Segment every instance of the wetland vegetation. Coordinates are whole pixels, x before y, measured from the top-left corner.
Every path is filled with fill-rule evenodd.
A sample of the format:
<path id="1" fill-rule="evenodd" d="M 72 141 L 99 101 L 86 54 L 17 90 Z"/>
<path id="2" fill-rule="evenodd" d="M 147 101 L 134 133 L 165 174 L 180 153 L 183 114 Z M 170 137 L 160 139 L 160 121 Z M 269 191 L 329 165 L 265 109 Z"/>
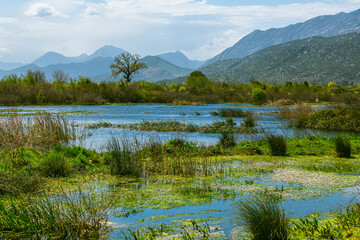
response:
<path id="1" fill-rule="evenodd" d="M 331 236 L 341 239 L 350 236 L 359 237 L 358 205 L 350 205 L 340 212 L 314 214 L 308 217 L 304 215 L 292 216 L 275 207 L 277 203 L 287 204 L 292 201 L 308 201 L 329 198 L 349 188 L 358 186 L 360 166 L 360 137 L 353 135 L 338 137 L 312 136 L 287 139 L 272 136 L 253 142 L 236 140 L 230 135 L 222 135 L 217 145 L 207 146 L 198 146 L 194 143 L 179 139 L 164 141 L 157 137 L 150 138 L 144 143 L 131 141 L 122 135 L 109 138 L 105 152 L 99 152 L 76 146 L 61 146 L 60 143 L 79 136 L 69 121 L 59 115 L 48 114 L 35 117 L 21 116 L 9 116 L 2 118 L 2 131 L 4 135 L 1 146 L 0 183 L 0 234 L 1 238 L 18 239 L 27 236 L 46 239 L 84 239 L 93 238 L 148 239 L 160 237 L 191 239 L 234 238 L 262 239 L 258 229 L 250 227 L 253 211 L 247 201 L 255 193 L 272 197 L 268 199 L 257 199 L 265 212 L 270 211 L 269 216 L 279 220 L 279 227 L 269 226 L 268 230 L 260 230 L 265 234 L 269 233 L 275 239 L 317 238 Z M 229 219 L 235 218 L 236 212 L 234 206 L 223 204 L 237 202 L 249 217 L 245 225 L 229 224 Z M 337 139 L 341 139 L 346 153 L 347 144 L 351 146 L 351 158 L 338 154 Z M 186 210 L 192 206 L 211 206 L 205 210 Z M 150 211 L 159 211 L 159 214 L 140 216 Z M 282 154 L 274 154 L 273 144 Z M 183 209 L 179 213 L 172 209 Z M 359 193 L 353 192 L 351 198 Z"/>

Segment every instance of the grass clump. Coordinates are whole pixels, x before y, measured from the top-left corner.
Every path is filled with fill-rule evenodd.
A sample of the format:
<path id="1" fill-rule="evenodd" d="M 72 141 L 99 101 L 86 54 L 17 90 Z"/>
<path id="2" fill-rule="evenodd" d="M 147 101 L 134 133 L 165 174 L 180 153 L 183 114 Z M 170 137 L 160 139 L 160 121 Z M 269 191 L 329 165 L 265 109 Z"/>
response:
<path id="1" fill-rule="evenodd" d="M 219 145 L 226 148 L 230 148 L 236 146 L 237 143 L 236 138 L 234 134 L 224 133 L 222 133 L 219 138 Z"/>
<path id="2" fill-rule="evenodd" d="M 269 146 L 271 155 L 276 156 L 285 156 L 286 154 L 287 147 L 286 140 L 283 136 L 279 136 L 271 135 L 267 137 L 267 141 Z"/>
<path id="3" fill-rule="evenodd" d="M 246 229 L 251 233 L 254 240 L 262 240 L 266 239 L 273 240 L 284 240 L 288 239 L 289 231 L 290 227 L 288 218 L 286 216 L 285 211 L 281 207 L 274 196 L 267 194 L 263 196 L 257 195 L 251 199 L 242 201 L 238 201 L 235 206 L 236 215 L 238 220 L 240 220 L 240 223 L 244 224 Z"/>
<path id="4" fill-rule="evenodd" d="M 341 158 L 350 158 L 351 156 L 351 147 L 350 143 L 347 139 L 340 136 L 336 136 L 334 139 L 335 144 L 335 148 L 337 156 Z"/>
<path id="5" fill-rule="evenodd" d="M 42 171 L 45 176 L 50 177 L 65 177 L 70 175 L 72 170 L 72 167 L 68 160 L 63 155 L 58 152 L 53 151 L 45 158 L 42 164 Z"/>
<path id="6" fill-rule="evenodd" d="M 142 160 L 139 155 L 134 152 L 131 144 L 128 140 L 124 138 L 120 139 L 116 137 L 112 136 L 108 141 L 106 146 L 108 154 L 107 161 L 110 165 L 111 174 L 115 175 L 132 176 L 139 177 L 142 173 Z"/>
<path id="7" fill-rule="evenodd" d="M 99 196 L 94 193 L 85 193 L 80 190 L 73 193 L 68 193 L 62 192 L 61 194 L 51 195 L 47 194 L 41 197 L 23 197 L 3 199 L 0 202 L 0 237 L 3 239 L 98 239 L 105 235 L 108 229 L 106 224 L 108 212 L 112 204 L 110 198 L 103 195 Z"/>

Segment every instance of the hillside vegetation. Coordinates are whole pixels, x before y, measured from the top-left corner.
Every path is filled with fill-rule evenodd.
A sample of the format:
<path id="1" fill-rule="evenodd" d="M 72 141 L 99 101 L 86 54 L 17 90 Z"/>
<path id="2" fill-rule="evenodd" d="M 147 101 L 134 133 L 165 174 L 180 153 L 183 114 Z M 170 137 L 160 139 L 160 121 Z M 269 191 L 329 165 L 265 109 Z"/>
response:
<path id="1" fill-rule="evenodd" d="M 333 37 L 314 37 L 290 42 L 270 47 L 244 58 L 219 61 L 200 69 L 212 79 L 228 82 L 249 82 L 253 80 L 257 80 L 263 82 L 271 82 L 284 83 L 288 81 L 295 82 L 302 82 L 306 81 L 310 83 L 323 84 L 332 81 L 346 85 L 354 84 L 358 84 L 360 79 L 360 62 L 358 61 L 360 54 L 360 33 L 351 33 L 345 35 Z"/>

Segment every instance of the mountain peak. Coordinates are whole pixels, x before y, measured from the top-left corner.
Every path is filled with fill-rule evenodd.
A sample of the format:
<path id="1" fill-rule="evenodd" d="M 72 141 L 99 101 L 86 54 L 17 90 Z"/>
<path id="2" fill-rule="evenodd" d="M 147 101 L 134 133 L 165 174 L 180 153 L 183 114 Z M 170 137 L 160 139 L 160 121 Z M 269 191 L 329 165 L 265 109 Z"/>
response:
<path id="1" fill-rule="evenodd" d="M 272 28 L 264 31 L 256 30 L 245 36 L 232 46 L 208 61 L 206 64 L 210 64 L 219 60 L 241 58 L 249 55 L 268 47 L 279 44 L 299 39 L 302 39 L 315 36 L 320 36 L 327 37 L 336 36 L 353 32 L 360 32 L 360 9 L 349 13 L 341 12 L 335 15 L 325 15 L 316 17 L 301 23 L 293 24 L 283 28 Z"/>
<path id="2" fill-rule="evenodd" d="M 186 55 L 181 52 L 181 51 L 178 50 L 174 52 L 165 53 L 157 55 L 155 55 L 175 65 L 183 68 L 194 69 L 198 68 L 199 66 L 203 64 L 203 62 L 201 61 L 193 61 L 188 59 Z"/>
<path id="3" fill-rule="evenodd" d="M 99 57 L 110 57 L 114 58 L 116 56 L 126 52 L 126 51 L 120 48 L 115 47 L 111 45 L 105 45 L 97 50 L 87 58 L 91 59 Z"/>

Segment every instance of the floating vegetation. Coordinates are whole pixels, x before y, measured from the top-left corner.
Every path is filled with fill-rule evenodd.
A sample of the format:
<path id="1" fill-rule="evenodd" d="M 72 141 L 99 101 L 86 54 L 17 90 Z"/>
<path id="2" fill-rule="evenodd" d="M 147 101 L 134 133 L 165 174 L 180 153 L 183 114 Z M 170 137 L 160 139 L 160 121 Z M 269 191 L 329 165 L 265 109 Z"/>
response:
<path id="1" fill-rule="evenodd" d="M 227 117 L 225 118 L 232 117 L 237 118 L 241 117 L 245 117 L 250 113 L 242 110 L 242 109 L 224 108 L 225 109 L 220 109 L 217 113 L 216 111 L 209 113 L 213 116 L 214 116 Z"/>
<path id="2" fill-rule="evenodd" d="M 211 133 L 223 133 L 244 134 L 258 133 L 257 129 L 240 126 L 236 126 L 236 123 L 230 118 L 225 121 L 216 121 L 210 124 L 199 125 L 192 123 L 187 123 L 174 120 L 150 121 L 144 120 L 140 123 L 126 124 L 113 124 L 109 122 L 100 122 L 92 124 L 88 124 L 84 127 L 89 128 L 120 128 L 139 131 L 144 131 L 167 132 L 188 132 Z"/>
<path id="3" fill-rule="evenodd" d="M 42 111 L 32 110 L 10 109 L 8 110 L 1 110 L 0 115 L 0 117 L 17 116 L 32 116 L 49 115 L 82 115 L 95 114 L 98 112 L 88 111 L 70 111 L 52 112 Z"/>

